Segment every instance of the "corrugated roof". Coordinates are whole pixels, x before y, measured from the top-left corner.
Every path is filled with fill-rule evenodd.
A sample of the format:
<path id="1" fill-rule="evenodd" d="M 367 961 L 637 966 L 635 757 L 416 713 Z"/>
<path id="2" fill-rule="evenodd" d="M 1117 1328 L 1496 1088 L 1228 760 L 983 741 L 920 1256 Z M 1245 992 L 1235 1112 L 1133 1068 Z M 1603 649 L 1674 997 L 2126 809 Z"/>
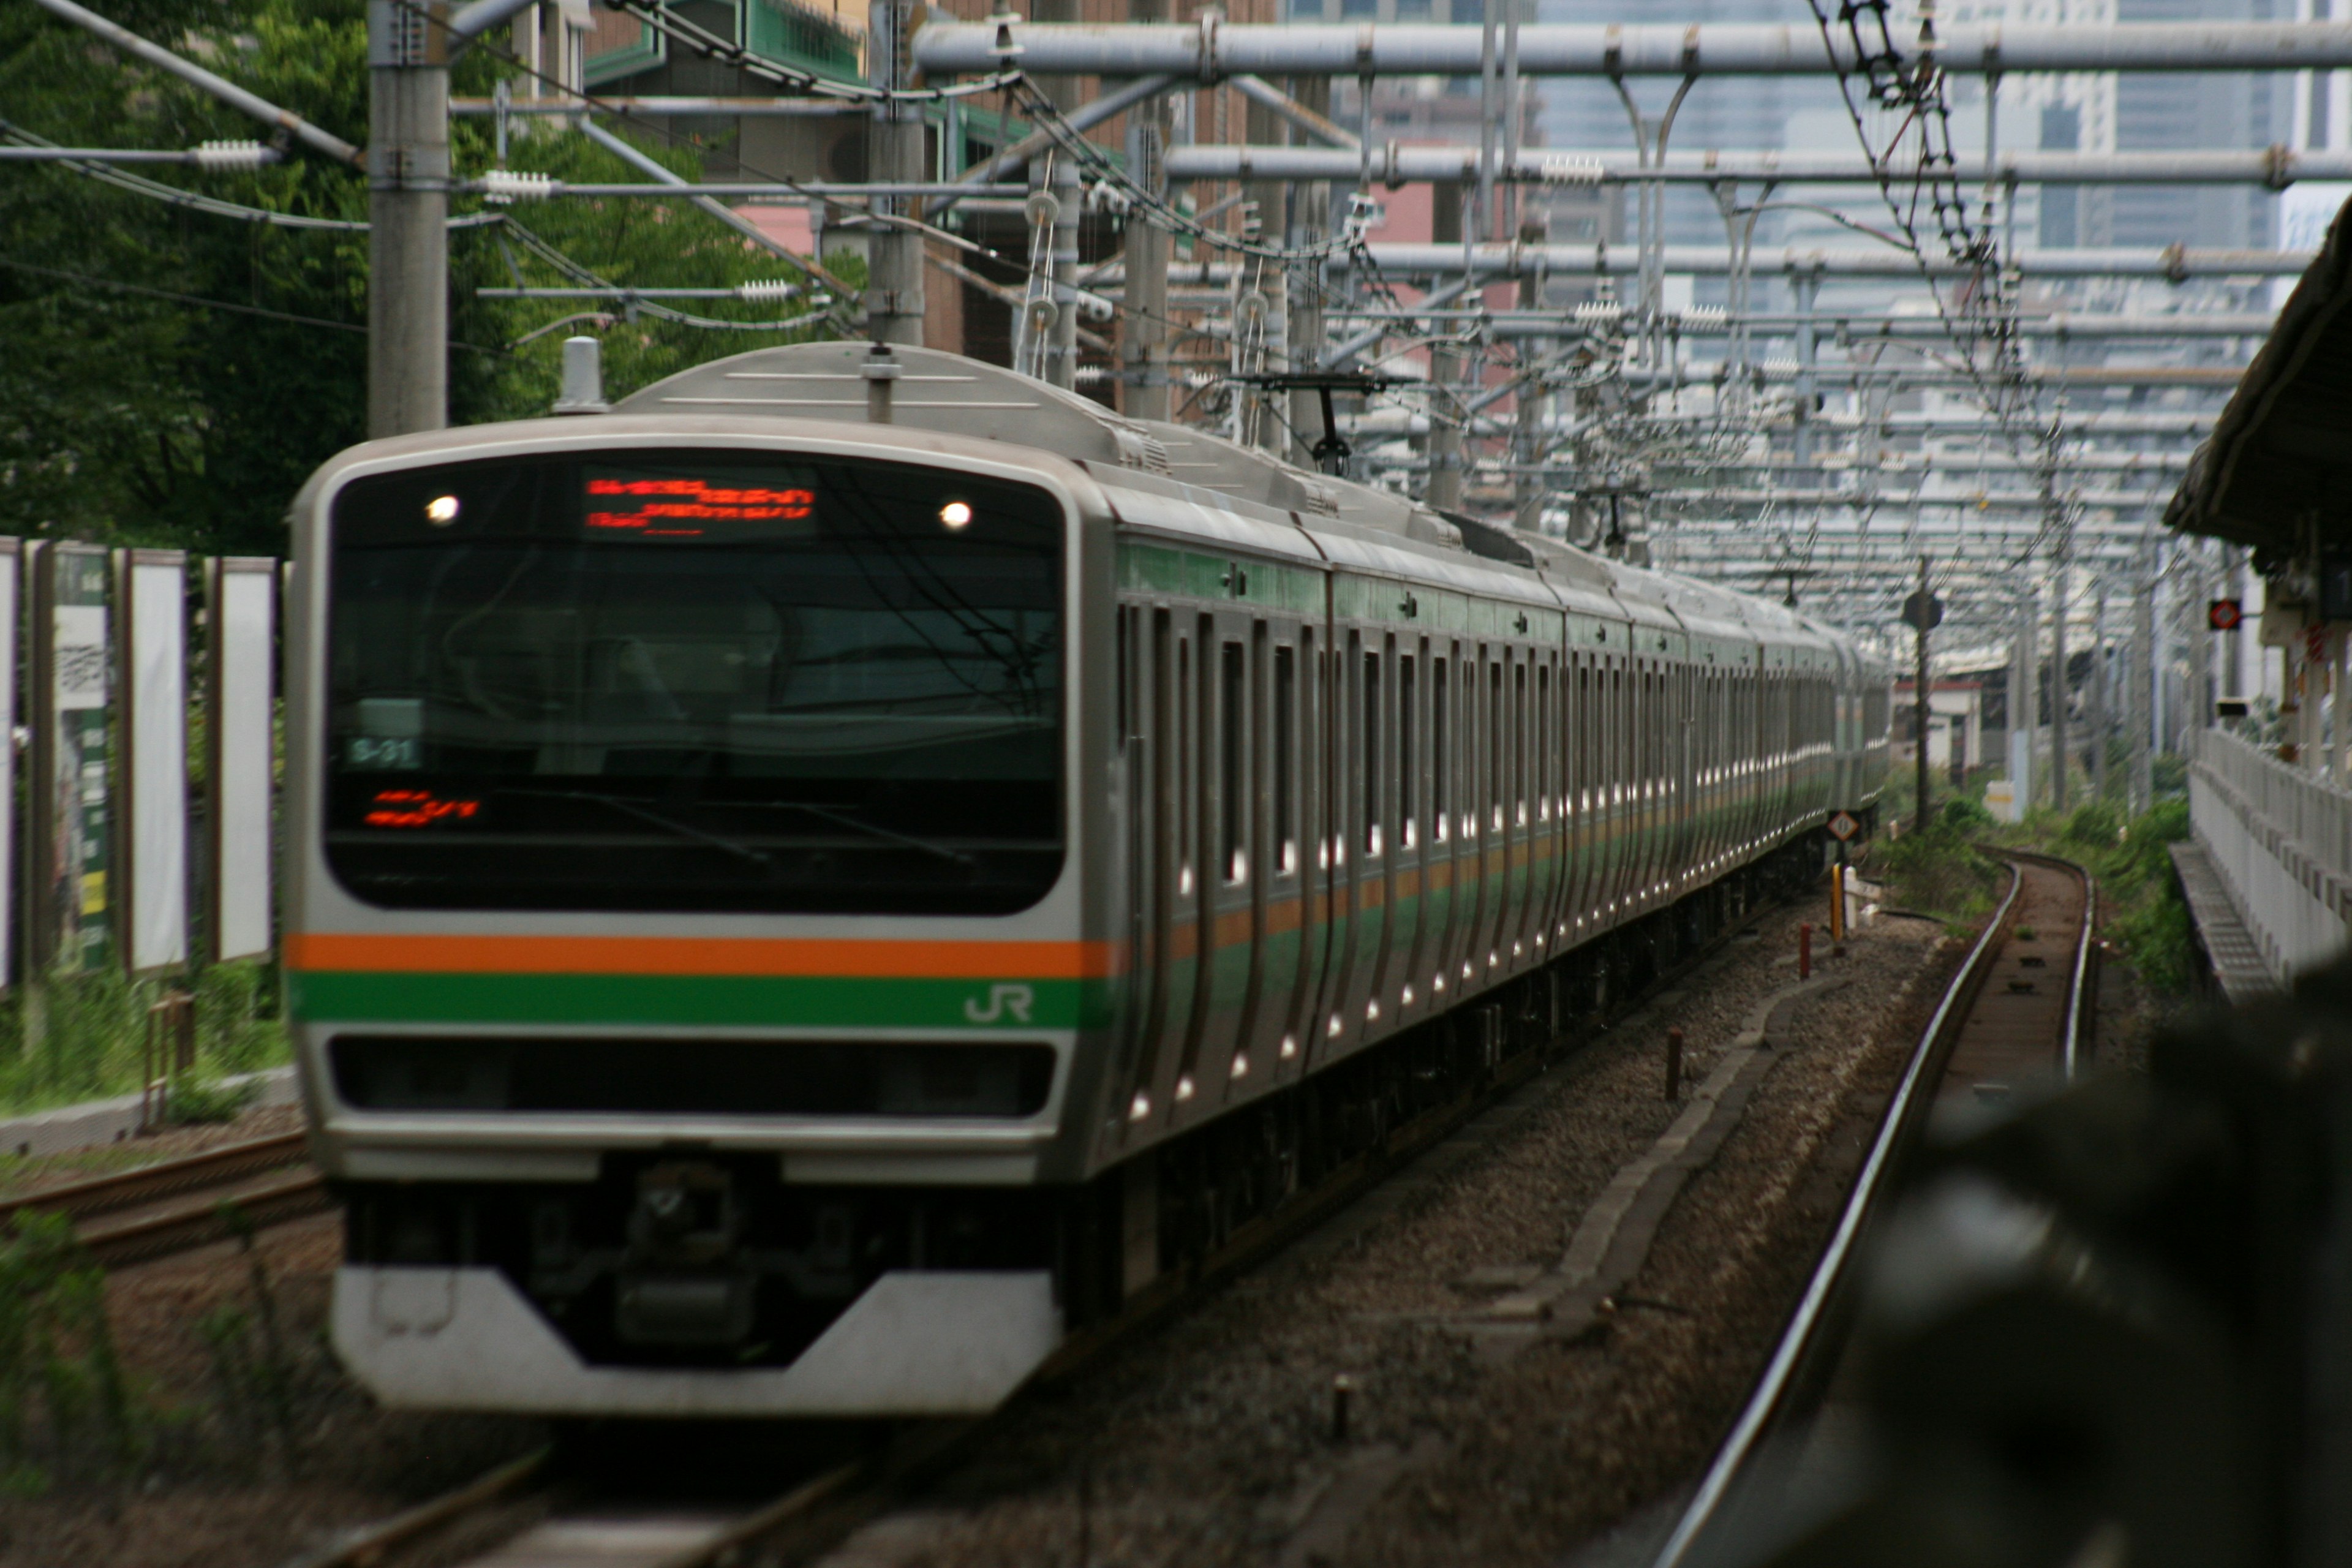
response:
<path id="1" fill-rule="evenodd" d="M 2301 278 L 2208 438 L 2193 455 L 2186 479 L 2167 510 L 2165 523 L 2177 531 L 2223 539 L 2254 548 L 2258 570 L 2275 571 L 2307 554 L 2315 523 L 2321 542 L 2352 542 L 2352 234 L 2347 234 L 2348 202 L 2333 221 L 2320 253 Z"/>

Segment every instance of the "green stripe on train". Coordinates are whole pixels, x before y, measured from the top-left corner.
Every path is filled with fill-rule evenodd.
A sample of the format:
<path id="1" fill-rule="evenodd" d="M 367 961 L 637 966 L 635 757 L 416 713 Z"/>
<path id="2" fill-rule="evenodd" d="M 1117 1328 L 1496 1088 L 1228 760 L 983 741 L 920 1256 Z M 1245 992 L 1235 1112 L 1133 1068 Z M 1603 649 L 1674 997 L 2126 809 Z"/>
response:
<path id="1" fill-rule="evenodd" d="M 1115 982 L 1067 980 L 1020 981 L 844 977 L 421 973 L 315 972 L 289 974 L 289 1004 L 294 1016 L 310 1022 L 952 1028 L 1099 1027 L 1108 1024 L 1114 1012 Z"/>

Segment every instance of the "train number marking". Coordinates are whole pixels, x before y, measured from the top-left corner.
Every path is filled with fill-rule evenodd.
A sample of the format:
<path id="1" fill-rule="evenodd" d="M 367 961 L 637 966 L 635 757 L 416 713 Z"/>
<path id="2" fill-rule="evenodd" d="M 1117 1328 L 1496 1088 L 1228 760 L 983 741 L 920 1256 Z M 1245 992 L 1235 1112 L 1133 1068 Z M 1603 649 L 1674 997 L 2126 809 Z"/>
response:
<path id="1" fill-rule="evenodd" d="M 1013 1021 L 1025 1025 L 1031 1021 L 1034 994 L 1031 986 L 1024 984 L 997 984 L 990 986 L 985 1005 L 977 997 L 966 998 L 963 1010 L 966 1018 L 974 1025 L 993 1023 L 1009 1015 Z"/>

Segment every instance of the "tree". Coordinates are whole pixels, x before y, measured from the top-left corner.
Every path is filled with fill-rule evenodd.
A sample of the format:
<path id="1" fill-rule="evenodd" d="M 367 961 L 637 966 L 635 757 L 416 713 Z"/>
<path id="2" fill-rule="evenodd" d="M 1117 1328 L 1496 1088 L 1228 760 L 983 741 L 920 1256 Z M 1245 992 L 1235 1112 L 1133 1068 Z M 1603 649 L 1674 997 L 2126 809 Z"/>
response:
<path id="1" fill-rule="evenodd" d="M 296 228 L 203 214 L 55 164 L 0 164 L 0 531 L 171 545 L 205 552 L 283 553 L 286 507 L 316 465 L 364 437 L 367 252 L 365 177 L 296 145 L 280 164 L 242 175 L 140 168 L 143 180 L 335 227 Z M 518 341 L 587 302 L 480 300 L 486 283 L 566 281 L 542 255 L 549 247 L 615 284 L 734 286 L 790 268 L 684 203 L 555 201 L 500 222 L 452 231 L 452 423 L 530 416 L 552 398 L 560 332 Z M 214 139 L 254 140 L 264 128 L 28 5 L 0 11 L 0 128 L 68 145 L 178 148 Z M 358 0 L 119 0 L 107 14 L 358 144 L 366 141 L 365 23 Z M 609 328 L 608 385 L 620 393 L 709 358 L 808 334 L 710 331 L 641 317 Z M 525 132 L 512 145 L 511 164 L 574 179 L 637 179 L 614 157 L 567 131 Z M 487 122 L 463 119 L 453 129 L 453 163 L 462 178 L 489 168 L 495 153 Z M 516 68 L 478 47 L 453 71 L 453 90 L 481 96 Z M 717 300 L 694 313 L 754 321 L 777 316 L 776 307 Z M 648 147 L 670 169 L 699 178 L 692 153 Z M 453 211 L 481 210 L 478 198 L 457 197 Z"/>

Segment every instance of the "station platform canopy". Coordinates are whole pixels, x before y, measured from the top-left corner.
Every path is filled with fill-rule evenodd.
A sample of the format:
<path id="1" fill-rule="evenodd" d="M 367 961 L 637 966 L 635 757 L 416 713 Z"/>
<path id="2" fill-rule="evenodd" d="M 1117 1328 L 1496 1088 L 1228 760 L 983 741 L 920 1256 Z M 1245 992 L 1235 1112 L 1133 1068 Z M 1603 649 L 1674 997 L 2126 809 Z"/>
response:
<path id="1" fill-rule="evenodd" d="M 2352 233 L 2347 233 L 2348 203 L 2331 224 L 2320 251 L 2296 285 L 2167 509 L 2165 523 L 2173 530 L 2252 547 L 2257 568 L 2268 575 L 2352 544 Z"/>

